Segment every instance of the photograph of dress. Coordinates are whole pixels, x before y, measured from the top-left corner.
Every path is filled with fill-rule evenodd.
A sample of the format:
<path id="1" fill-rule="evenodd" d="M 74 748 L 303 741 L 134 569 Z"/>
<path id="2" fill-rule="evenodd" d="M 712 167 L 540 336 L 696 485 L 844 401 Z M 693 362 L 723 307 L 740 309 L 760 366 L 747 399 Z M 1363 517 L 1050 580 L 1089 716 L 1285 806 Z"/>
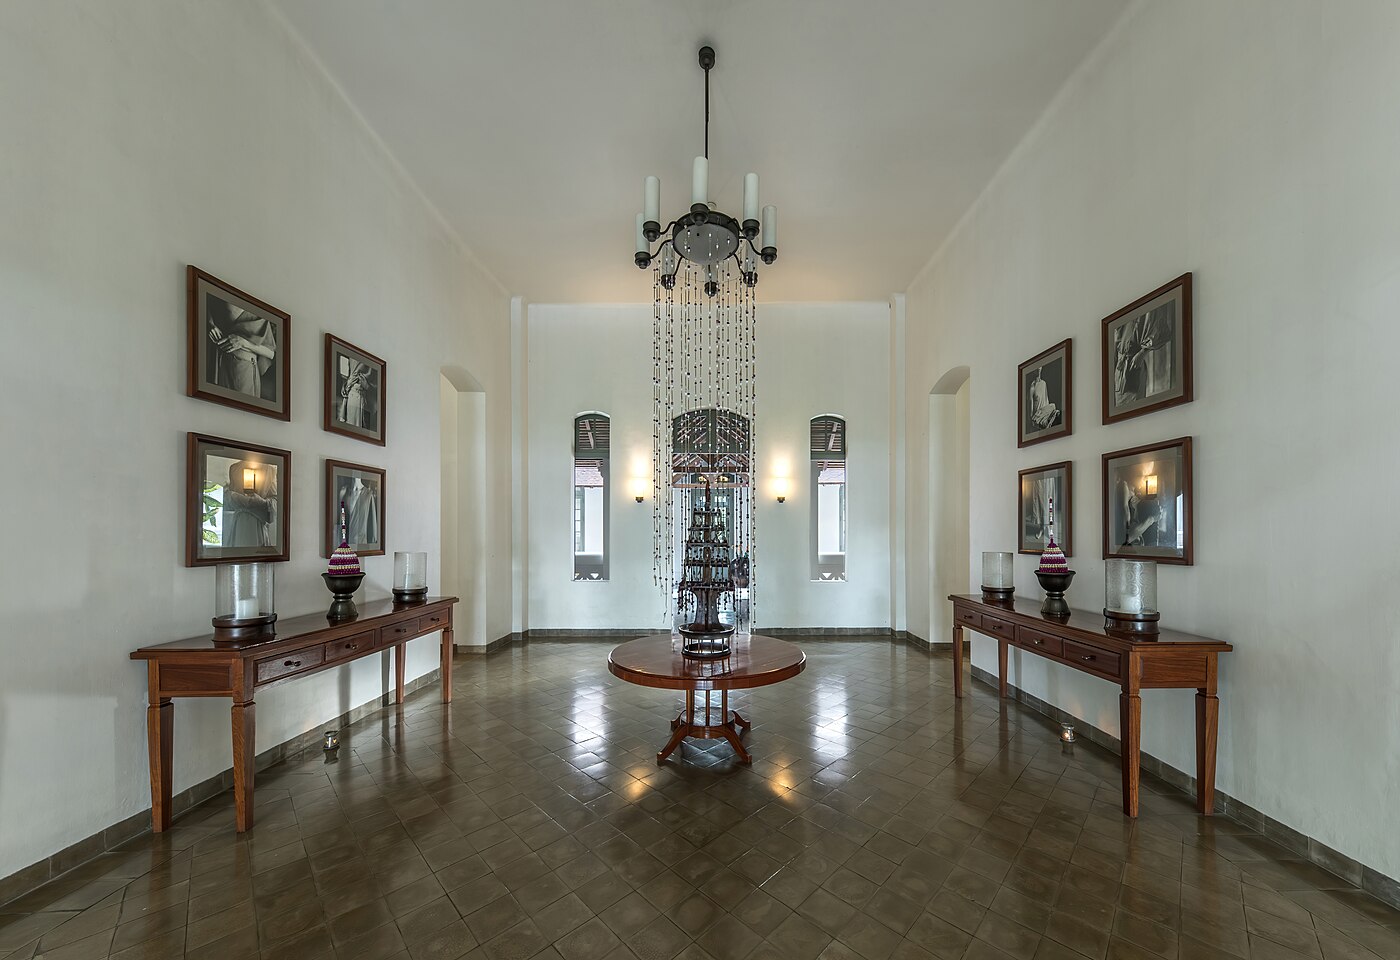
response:
<path id="1" fill-rule="evenodd" d="M 381 445 L 385 443 L 384 421 L 386 364 L 378 358 L 330 334 L 326 334 L 324 429 Z"/>
<path id="2" fill-rule="evenodd" d="M 288 451 L 191 433 L 187 435 L 187 509 L 186 562 L 188 566 L 251 560 L 284 560 L 288 558 L 287 538 L 288 524 L 286 491 L 289 483 L 291 455 Z"/>
<path id="3" fill-rule="evenodd" d="M 326 463 L 325 542 L 325 555 L 329 556 L 340 543 L 340 509 L 344 505 L 346 528 L 346 543 L 361 556 L 374 556 L 384 554 L 384 513 L 385 471 L 375 467 L 328 459 Z"/>
<path id="4" fill-rule="evenodd" d="M 189 346 L 188 395 L 286 420 L 290 418 L 288 371 L 289 316 L 190 265 L 187 269 Z"/>
<path id="5" fill-rule="evenodd" d="M 1072 340 L 1066 340 L 1018 365 L 1018 446 L 1022 447 L 1071 434 Z"/>
<path id="6" fill-rule="evenodd" d="M 1073 555 L 1072 462 L 1066 461 L 1018 471 L 1019 538 L 1018 551 L 1024 554 L 1038 554 L 1043 552 L 1051 536 L 1049 506 L 1052 499 L 1055 505 L 1053 534 L 1058 545 L 1068 557 Z"/>
<path id="7" fill-rule="evenodd" d="M 1103 394 L 1105 423 L 1126 419 L 1192 400 L 1191 297 L 1191 274 L 1186 274 L 1103 320 Z"/>

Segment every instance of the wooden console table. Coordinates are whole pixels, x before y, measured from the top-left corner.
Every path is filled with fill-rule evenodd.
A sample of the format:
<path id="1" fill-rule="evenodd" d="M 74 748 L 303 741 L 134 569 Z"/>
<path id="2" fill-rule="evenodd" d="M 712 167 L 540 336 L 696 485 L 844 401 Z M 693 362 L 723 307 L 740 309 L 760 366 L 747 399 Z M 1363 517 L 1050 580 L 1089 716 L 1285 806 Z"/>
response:
<path id="1" fill-rule="evenodd" d="M 1104 615 L 1074 609 L 1069 617 L 1050 618 L 1040 613 L 1040 601 L 1017 598 L 1007 602 L 986 602 L 978 595 L 952 595 L 954 682 L 956 697 L 962 697 L 963 629 L 975 630 L 998 640 L 999 696 L 1007 697 L 1007 661 L 1010 646 L 1120 685 L 1123 811 L 1132 818 L 1139 814 L 1141 715 L 1140 690 L 1155 688 L 1196 688 L 1197 811 L 1207 816 L 1213 812 L 1218 720 L 1217 656 L 1233 649 L 1229 643 L 1163 628 L 1158 634 L 1142 634 L 1106 629 Z"/>
<path id="2" fill-rule="evenodd" d="M 456 597 L 441 597 L 410 604 L 397 604 L 388 599 L 359 604 L 359 617 L 330 623 L 322 613 L 276 621 L 274 638 L 234 645 L 214 644 L 213 635 L 140 648 L 129 656 L 147 662 L 149 696 L 147 716 L 153 831 L 162 832 L 172 825 L 173 697 L 224 697 L 232 699 L 232 738 L 236 831 L 250 830 L 254 823 L 255 691 L 392 649 L 395 663 L 394 703 L 403 703 L 406 641 L 441 630 L 442 700 L 450 703 L 453 641 L 452 608 Z"/>

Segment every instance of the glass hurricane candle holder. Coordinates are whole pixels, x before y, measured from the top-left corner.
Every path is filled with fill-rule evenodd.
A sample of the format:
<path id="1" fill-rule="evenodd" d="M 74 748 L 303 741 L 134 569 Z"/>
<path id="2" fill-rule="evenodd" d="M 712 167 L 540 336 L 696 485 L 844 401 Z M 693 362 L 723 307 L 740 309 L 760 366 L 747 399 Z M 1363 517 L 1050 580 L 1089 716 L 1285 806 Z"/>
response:
<path id="1" fill-rule="evenodd" d="M 982 591 L 984 602 L 1010 601 L 1014 595 L 1014 577 L 1013 554 L 1009 552 L 982 552 Z"/>
<path id="2" fill-rule="evenodd" d="M 1157 608 L 1157 563 L 1147 560 L 1109 559 L 1105 565 L 1105 580 L 1106 602 L 1104 612 L 1107 628 L 1143 633 L 1157 633 L 1160 614 Z"/>
<path id="3" fill-rule="evenodd" d="M 216 643 L 240 642 L 272 636 L 272 623 L 276 620 L 273 565 L 269 563 L 236 563 L 216 566 L 215 614 L 212 619 Z"/>
<path id="4" fill-rule="evenodd" d="M 407 552 L 399 551 L 394 554 L 394 573 L 392 593 L 396 602 L 411 602 L 424 600 L 427 595 L 427 552 Z"/>

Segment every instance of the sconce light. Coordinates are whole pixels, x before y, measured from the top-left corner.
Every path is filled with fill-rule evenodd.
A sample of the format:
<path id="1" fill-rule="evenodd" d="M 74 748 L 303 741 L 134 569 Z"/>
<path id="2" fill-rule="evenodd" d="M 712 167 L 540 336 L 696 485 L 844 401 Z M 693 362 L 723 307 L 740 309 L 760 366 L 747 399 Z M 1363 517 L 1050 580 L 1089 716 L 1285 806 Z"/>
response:
<path id="1" fill-rule="evenodd" d="M 647 479 L 639 476 L 633 476 L 629 482 L 630 493 L 632 494 L 636 502 L 640 504 L 644 501 L 646 494 Z"/>
<path id="2" fill-rule="evenodd" d="M 1150 474 L 1144 477 L 1144 495 L 1148 498 L 1156 498 L 1158 494 L 1158 476 L 1155 474 Z"/>
<path id="3" fill-rule="evenodd" d="M 257 473 L 256 468 L 248 467 L 243 468 L 243 492 L 249 494 L 255 493 L 257 488 Z"/>
<path id="4" fill-rule="evenodd" d="M 789 491 L 789 480 L 785 477 L 780 477 L 773 480 L 773 489 L 778 503 L 784 503 Z"/>

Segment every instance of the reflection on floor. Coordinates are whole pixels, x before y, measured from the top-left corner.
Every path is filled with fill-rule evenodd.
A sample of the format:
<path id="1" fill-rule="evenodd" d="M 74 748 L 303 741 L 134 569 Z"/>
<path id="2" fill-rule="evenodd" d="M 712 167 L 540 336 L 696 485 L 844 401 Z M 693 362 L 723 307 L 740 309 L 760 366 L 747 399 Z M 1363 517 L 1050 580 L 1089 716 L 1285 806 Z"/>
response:
<path id="1" fill-rule="evenodd" d="M 547 642 L 458 662 L 454 705 L 444 710 L 431 688 L 343 733 L 339 761 L 328 766 L 318 754 L 268 770 L 257 781 L 258 826 L 243 838 L 233 833 L 231 803 L 221 798 L 185 816 L 162 838 L 145 837 L 0 910 L 0 957 L 416 958 L 686 960 L 753 958 L 1055 960 L 1078 958 L 1224 958 L 1350 960 L 1400 957 L 1400 914 L 1228 819 L 1199 819 L 1186 798 L 1148 781 L 1138 822 L 1122 817 L 1117 759 L 1085 743 L 1064 752 L 1048 722 L 976 683 L 960 706 L 951 695 L 950 661 L 880 639 L 806 642 L 810 666 L 799 678 L 737 698 L 752 721 L 753 768 L 738 767 L 723 742 L 690 742 L 662 768 L 653 761 L 681 695 L 620 684 L 605 670 L 606 642 Z"/>

